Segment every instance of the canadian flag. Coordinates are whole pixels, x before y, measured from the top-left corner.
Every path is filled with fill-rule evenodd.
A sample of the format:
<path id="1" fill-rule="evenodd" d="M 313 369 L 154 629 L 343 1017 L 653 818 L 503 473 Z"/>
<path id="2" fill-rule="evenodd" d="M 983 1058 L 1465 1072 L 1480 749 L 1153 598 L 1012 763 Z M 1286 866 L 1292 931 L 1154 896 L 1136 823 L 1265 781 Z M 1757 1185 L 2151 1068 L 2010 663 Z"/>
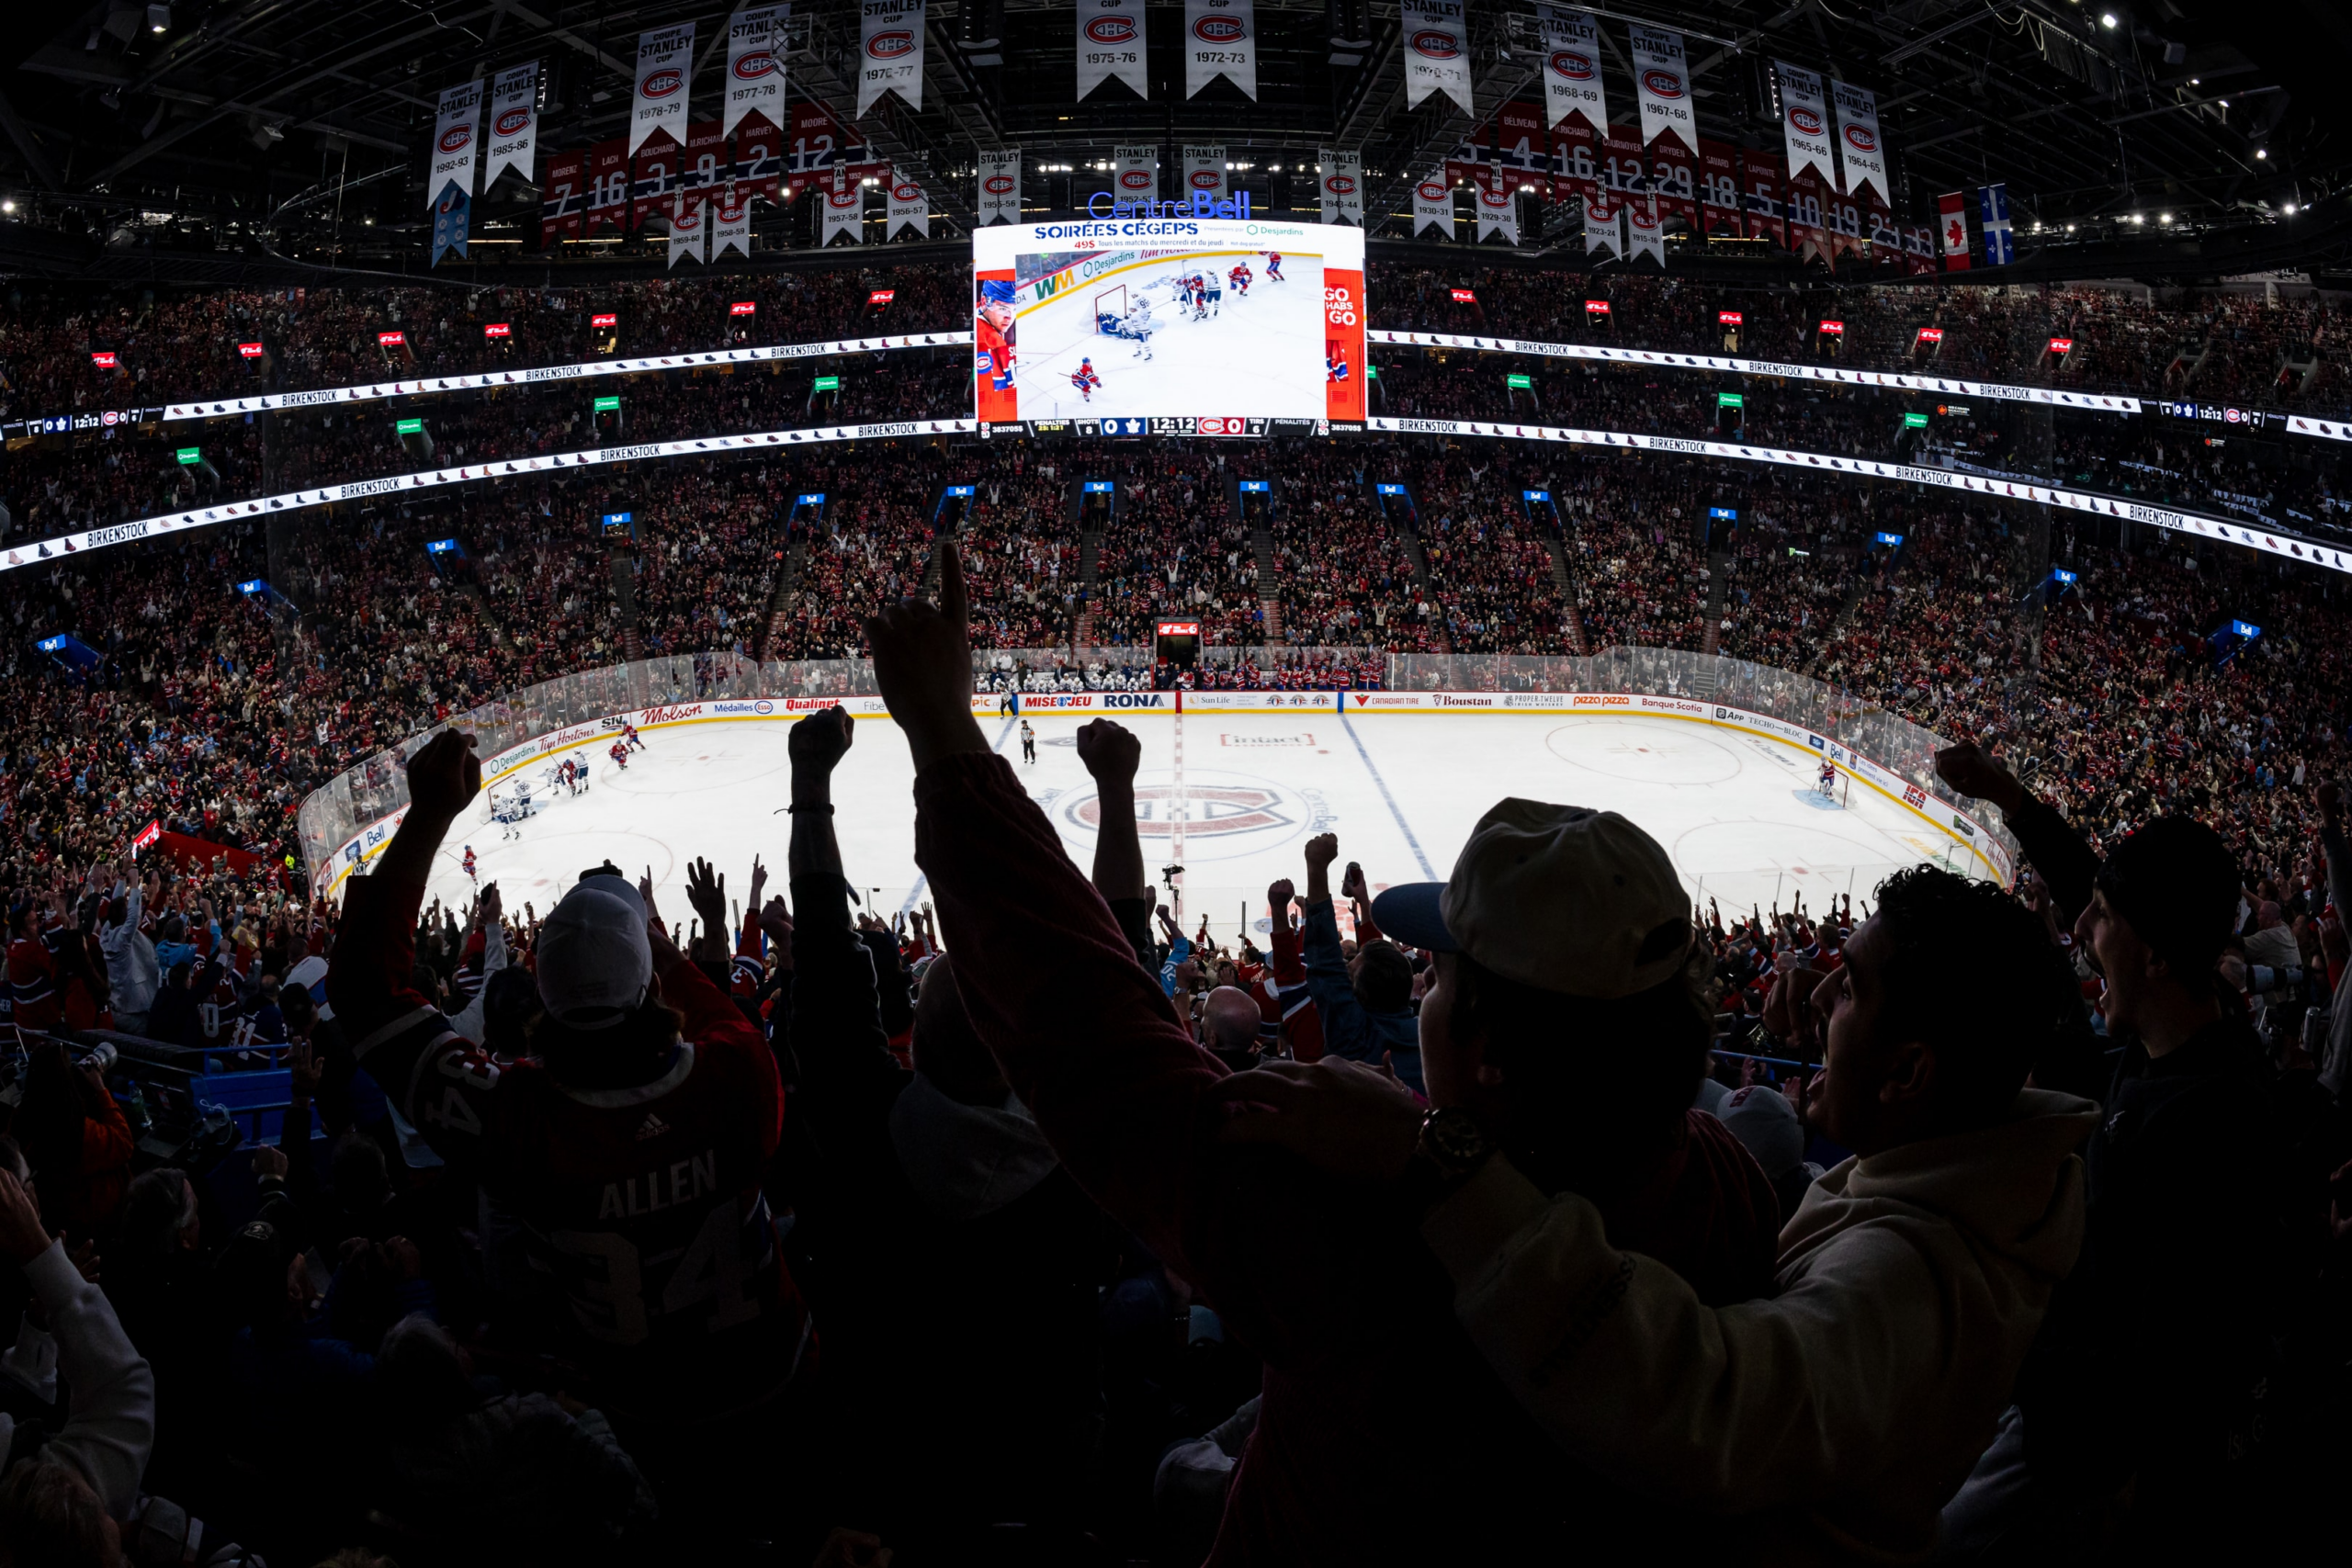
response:
<path id="1" fill-rule="evenodd" d="M 1950 192 L 1938 197 L 1939 233 L 1946 270 L 1966 270 L 1970 265 L 1969 242 L 1964 215 L 1964 199 L 1962 192 Z"/>

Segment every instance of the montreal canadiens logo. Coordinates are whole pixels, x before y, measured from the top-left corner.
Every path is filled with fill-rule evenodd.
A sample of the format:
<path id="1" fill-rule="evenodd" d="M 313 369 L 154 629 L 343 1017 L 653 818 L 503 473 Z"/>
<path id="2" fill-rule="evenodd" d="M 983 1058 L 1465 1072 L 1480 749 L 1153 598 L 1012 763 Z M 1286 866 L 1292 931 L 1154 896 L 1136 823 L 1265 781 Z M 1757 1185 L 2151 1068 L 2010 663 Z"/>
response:
<path id="1" fill-rule="evenodd" d="M 1104 16 L 1091 18 L 1085 25 L 1083 30 L 1090 42 L 1103 45 L 1121 45 L 1133 42 L 1136 36 L 1136 24 L 1133 18 L 1120 16 Z"/>
<path id="2" fill-rule="evenodd" d="M 1193 188 L 1204 190 L 1216 190 L 1222 186 L 1222 175 L 1216 171 L 1204 169 L 1196 171 L 1190 176 L 1190 182 Z"/>
<path id="3" fill-rule="evenodd" d="M 1131 190 L 1139 190 L 1150 187 L 1155 182 L 1155 175 L 1149 172 L 1141 170 L 1128 170 L 1119 175 L 1119 183 L 1125 188 Z"/>
<path id="4" fill-rule="evenodd" d="M 990 194 L 1002 196 L 1012 193 L 1016 187 L 1017 182 L 1011 176 L 1000 175 L 989 177 L 984 184 L 984 189 Z"/>
<path id="5" fill-rule="evenodd" d="M 1426 29 L 1413 34 L 1409 46 L 1416 52 L 1429 58 L 1440 60 L 1452 60 L 1459 54 L 1459 43 L 1453 34 L 1436 29 Z"/>
<path id="6" fill-rule="evenodd" d="M 1595 74 L 1594 63 L 1589 57 L 1576 51 L 1564 50 L 1555 51 L 1550 58 L 1550 66 L 1555 73 L 1564 77 L 1578 81 L 1590 80 Z"/>
<path id="7" fill-rule="evenodd" d="M 1846 128 L 1843 134 L 1848 143 L 1860 152 L 1875 152 L 1877 146 L 1875 136 L 1865 127 L 1855 125 Z"/>
<path id="8" fill-rule="evenodd" d="M 1825 126 L 1821 115 L 1809 106 L 1791 106 L 1788 110 L 1788 120 L 1800 133 L 1811 136 L 1818 136 Z"/>
<path id="9" fill-rule="evenodd" d="M 857 187 L 843 191 L 828 191 L 827 197 L 829 205 L 835 209 L 845 209 L 859 203 L 863 194 Z"/>
<path id="10" fill-rule="evenodd" d="M 1653 96 L 1663 98 L 1679 98 L 1685 95 L 1681 77 L 1666 70 L 1654 69 L 1644 72 L 1642 80 L 1645 86 Z"/>
<path id="11" fill-rule="evenodd" d="M 641 96 L 651 99 L 664 98 L 681 90 L 684 81 L 683 73 L 673 68 L 666 68 L 655 72 L 647 77 L 640 89 Z"/>
<path id="12" fill-rule="evenodd" d="M 531 118 L 531 111 L 525 108 L 512 108 L 500 115 L 494 122 L 494 130 L 500 136 L 509 136 L 518 133 L 529 126 Z"/>
<path id="13" fill-rule="evenodd" d="M 1439 182 L 1427 182 L 1417 186 L 1417 193 L 1420 199 L 1429 202 L 1436 202 L 1444 199 L 1449 192 L 1449 187 Z"/>
<path id="14" fill-rule="evenodd" d="M 1183 793 L 1185 840 L 1204 859 L 1224 858 L 1205 840 L 1231 841 L 1230 854 L 1248 854 L 1264 847 L 1268 836 L 1278 840 L 1294 835 L 1310 813 L 1294 794 L 1269 781 L 1228 774 L 1213 776 L 1215 782 L 1189 783 Z M 1138 833 L 1147 841 L 1169 840 L 1172 835 L 1177 794 L 1171 785 L 1137 784 L 1134 791 Z M 1102 807 L 1098 796 L 1090 791 L 1069 801 L 1057 813 L 1066 828 L 1091 834 L 1100 830 Z"/>
<path id="15" fill-rule="evenodd" d="M 754 80 L 773 73 L 777 66 L 770 51 L 759 51 L 745 55 L 734 62 L 731 73 L 740 80 Z"/>
<path id="16" fill-rule="evenodd" d="M 472 132 L 470 125 L 458 125 L 453 127 L 441 137 L 438 143 L 440 150 L 446 152 L 454 152 L 461 150 L 469 143 Z"/>
<path id="17" fill-rule="evenodd" d="M 910 184 L 902 184 L 893 187 L 892 198 L 902 203 L 910 203 L 920 199 L 923 194 L 920 186 Z"/>
<path id="18" fill-rule="evenodd" d="M 1327 178 L 1325 183 L 1326 188 L 1335 195 L 1351 195 L 1356 189 L 1356 181 L 1351 177 L 1342 175 L 1335 175 Z"/>
<path id="19" fill-rule="evenodd" d="M 1227 44 L 1239 41 L 1246 35 L 1246 28 L 1238 19 L 1226 17 L 1204 17 L 1195 23 L 1193 29 L 1194 36 L 1202 41 L 1214 44 Z"/>
<path id="20" fill-rule="evenodd" d="M 866 42 L 866 52 L 876 59 L 890 59 L 908 53 L 916 46 L 912 31 L 895 29 L 877 33 Z"/>

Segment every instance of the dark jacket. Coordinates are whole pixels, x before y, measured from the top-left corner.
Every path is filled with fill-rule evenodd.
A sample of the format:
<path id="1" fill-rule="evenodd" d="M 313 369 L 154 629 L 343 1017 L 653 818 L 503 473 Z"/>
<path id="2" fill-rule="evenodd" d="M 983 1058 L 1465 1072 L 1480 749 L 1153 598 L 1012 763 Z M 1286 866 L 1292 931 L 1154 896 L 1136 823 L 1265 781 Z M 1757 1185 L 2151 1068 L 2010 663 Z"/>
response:
<path id="1" fill-rule="evenodd" d="M 1418 1018 L 1407 1008 L 1374 1013 L 1356 995 L 1341 950 L 1333 901 L 1325 899 L 1307 906 L 1305 928 L 1305 957 L 1308 989 L 1321 1022 L 1325 1053 L 1376 1066 L 1386 1057 L 1397 1077 L 1419 1093 L 1424 1092 Z"/>

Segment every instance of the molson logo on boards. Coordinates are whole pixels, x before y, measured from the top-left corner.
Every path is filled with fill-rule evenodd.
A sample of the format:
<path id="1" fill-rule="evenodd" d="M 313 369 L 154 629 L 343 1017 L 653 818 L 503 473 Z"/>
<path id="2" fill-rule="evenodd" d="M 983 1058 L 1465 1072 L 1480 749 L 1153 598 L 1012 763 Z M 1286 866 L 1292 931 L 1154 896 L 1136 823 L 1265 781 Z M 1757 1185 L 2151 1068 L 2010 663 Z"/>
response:
<path id="1" fill-rule="evenodd" d="M 666 724 L 701 716 L 704 710 L 704 705 L 697 703 L 684 705 L 664 707 L 659 706 L 647 708 L 644 713 L 643 722 L 648 725 Z"/>
<path id="2" fill-rule="evenodd" d="M 1136 25 L 1133 18 L 1121 16 L 1103 16 L 1090 19 L 1084 26 L 1083 31 L 1090 41 L 1102 45 L 1122 45 L 1133 42 L 1136 36 Z"/>
<path id="3" fill-rule="evenodd" d="M 1657 68 L 1644 72 L 1643 82 L 1647 90 L 1657 96 L 1664 98 L 1678 98 L 1683 96 L 1684 91 L 1681 78 L 1673 73 Z"/>
<path id="4" fill-rule="evenodd" d="M 765 51 L 757 51 L 744 55 L 735 62 L 731 67 L 733 74 L 740 80 L 754 80 L 773 73 L 777 66 L 771 53 Z"/>
<path id="5" fill-rule="evenodd" d="M 876 33 L 866 43 L 866 51 L 870 56 L 879 59 L 891 59 L 906 53 L 914 48 L 913 35 L 910 30 L 896 29 Z"/>
<path id="6" fill-rule="evenodd" d="M 1131 190 L 1142 190 L 1149 187 L 1157 182 L 1153 172 L 1136 169 L 1123 172 L 1118 179 L 1122 187 Z"/>
<path id="7" fill-rule="evenodd" d="M 1193 35 L 1205 43 L 1225 44 L 1239 41 L 1245 35 L 1246 30 L 1240 22 L 1231 17 L 1203 17 L 1193 27 Z"/>
<path id="8" fill-rule="evenodd" d="M 1877 149 L 1876 138 L 1866 126 L 1856 125 L 1847 126 L 1843 133 L 1846 140 L 1857 152 L 1871 152 Z"/>
<path id="9" fill-rule="evenodd" d="M 511 136 L 526 129 L 530 123 L 532 110 L 523 107 L 509 108 L 498 117 L 494 123 L 494 130 L 500 136 Z"/>
<path id="10" fill-rule="evenodd" d="M 440 150 L 446 152 L 454 152 L 465 148 L 471 137 L 471 125 L 461 124 L 453 127 L 441 137 L 438 143 Z"/>
<path id="11" fill-rule="evenodd" d="M 1009 194 L 1015 188 L 1017 182 L 1010 175 L 999 175 L 991 176 L 984 182 L 983 188 L 989 194 L 1001 196 Z"/>
<path id="12" fill-rule="evenodd" d="M 648 98 L 663 98 L 682 89 L 684 80 L 683 73 L 674 68 L 665 68 L 650 73 L 640 87 L 641 96 Z"/>
<path id="13" fill-rule="evenodd" d="M 1809 136 L 1816 136 L 1821 133 L 1824 124 L 1820 114 L 1809 106 L 1792 105 L 1787 110 L 1788 120 L 1800 133 Z"/>
<path id="14" fill-rule="evenodd" d="M 1596 73 L 1592 60 L 1588 56 L 1575 51 L 1562 50 L 1554 52 L 1549 59 L 1550 67 L 1555 73 L 1571 80 L 1583 81 L 1591 79 Z"/>

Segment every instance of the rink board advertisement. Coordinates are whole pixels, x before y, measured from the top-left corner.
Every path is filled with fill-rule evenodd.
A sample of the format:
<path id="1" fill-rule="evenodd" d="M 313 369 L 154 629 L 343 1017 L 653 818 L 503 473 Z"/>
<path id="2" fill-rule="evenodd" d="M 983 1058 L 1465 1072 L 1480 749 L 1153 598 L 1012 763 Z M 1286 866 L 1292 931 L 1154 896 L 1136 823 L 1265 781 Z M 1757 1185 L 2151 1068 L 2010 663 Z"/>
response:
<path id="1" fill-rule="evenodd" d="M 1023 716 L 1315 714 L 1351 717 L 1386 714 L 1521 713 L 1533 716 L 1619 715 L 1681 719 L 1758 735 L 1825 759 L 1969 851 L 2004 886 L 2014 877 L 2015 866 L 1996 836 L 1965 810 L 1810 729 L 1774 717 L 1691 698 L 1623 693 L 1345 691 L 1272 691 L 1096 692 L 1019 694 L 1019 711 Z M 571 752 L 593 763 L 605 753 L 627 724 L 645 732 L 705 723 L 790 722 L 838 704 L 858 718 L 888 717 L 884 698 L 868 696 L 708 698 L 617 713 L 532 738 L 482 761 L 483 813 L 498 787 L 528 784 L 536 796 L 558 790 L 551 773 Z M 399 825 L 405 807 L 363 829 L 312 871 L 320 896 L 333 896 L 344 878 L 381 852 Z M 1009 716 L 1004 694 L 980 693 L 971 698 L 971 713 L 983 720 Z"/>
<path id="2" fill-rule="evenodd" d="M 985 228 L 974 235 L 975 415 L 983 423 L 1108 418 L 1361 420 L 1365 416 L 1363 234 L 1355 227 L 1180 216 L 1184 205 L 1168 200 L 1166 216 L 1131 218 L 1105 204 L 1104 220 Z"/>

